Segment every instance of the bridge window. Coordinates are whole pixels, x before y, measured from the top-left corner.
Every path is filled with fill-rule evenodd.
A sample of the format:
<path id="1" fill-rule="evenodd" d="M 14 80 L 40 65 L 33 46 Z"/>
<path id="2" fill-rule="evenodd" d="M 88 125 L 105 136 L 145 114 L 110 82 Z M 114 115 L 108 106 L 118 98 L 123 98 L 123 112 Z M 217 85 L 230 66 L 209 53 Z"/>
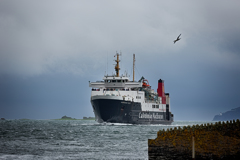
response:
<path id="1" fill-rule="evenodd" d="M 159 105 L 156 105 L 156 108 L 159 108 Z"/>
<path id="2" fill-rule="evenodd" d="M 111 80 L 105 80 L 105 83 L 111 83 Z"/>
<path id="3" fill-rule="evenodd" d="M 100 89 L 96 88 L 92 88 L 92 91 L 100 91 Z"/>
<path id="4" fill-rule="evenodd" d="M 155 105 L 152 105 L 152 108 L 155 108 Z"/>

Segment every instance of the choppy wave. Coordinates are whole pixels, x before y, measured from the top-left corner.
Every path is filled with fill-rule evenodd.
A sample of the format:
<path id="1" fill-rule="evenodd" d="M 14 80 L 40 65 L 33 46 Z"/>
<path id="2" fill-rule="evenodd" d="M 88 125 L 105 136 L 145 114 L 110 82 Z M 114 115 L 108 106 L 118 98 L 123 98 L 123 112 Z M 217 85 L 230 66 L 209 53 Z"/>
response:
<path id="1" fill-rule="evenodd" d="M 179 121 L 175 122 L 171 125 L 137 125 L 114 123 L 98 123 L 92 120 L 58 121 L 60 120 L 6 120 L 4 121 L 0 121 L 0 159 L 28 159 L 85 159 L 148 159 L 148 139 L 152 139 L 156 138 L 157 132 L 160 130 L 174 127 L 192 125 L 206 123 L 210 122 L 189 122 Z"/>

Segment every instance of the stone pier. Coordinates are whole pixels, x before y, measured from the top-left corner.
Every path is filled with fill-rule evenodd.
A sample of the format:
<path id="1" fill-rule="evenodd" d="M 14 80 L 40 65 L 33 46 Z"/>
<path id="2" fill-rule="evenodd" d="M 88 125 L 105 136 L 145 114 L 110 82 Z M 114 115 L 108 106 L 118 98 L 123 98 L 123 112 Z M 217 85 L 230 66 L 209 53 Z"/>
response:
<path id="1" fill-rule="evenodd" d="M 157 134 L 157 139 L 148 139 L 148 155 L 149 159 L 175 160 L 192 160 L 193 138 L 194 136 L 195 160 L 206 159 L 211 159 L 236 160 L 240 160 L 240 122 L 238 119 L 233 121 L 221 122 L 216 122 L 215 124 L 209 123 L 202 125 L 185 126 L 181 128 L 180 127 L 166 130 L 160 130 Z"/>

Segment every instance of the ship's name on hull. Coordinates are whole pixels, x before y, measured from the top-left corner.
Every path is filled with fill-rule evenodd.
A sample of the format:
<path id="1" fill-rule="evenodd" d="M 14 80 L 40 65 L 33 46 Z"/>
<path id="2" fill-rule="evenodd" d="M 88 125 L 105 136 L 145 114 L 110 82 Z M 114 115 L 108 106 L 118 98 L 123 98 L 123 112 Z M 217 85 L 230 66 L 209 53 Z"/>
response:
<path id="1" fill-rule="evenodd" d="M 139 118 L 143 118 L 152 119 L 163 119 L 163 115 L 159 115 L 158 113 L 146 113 L 140 112 L 139 114 Z"/>

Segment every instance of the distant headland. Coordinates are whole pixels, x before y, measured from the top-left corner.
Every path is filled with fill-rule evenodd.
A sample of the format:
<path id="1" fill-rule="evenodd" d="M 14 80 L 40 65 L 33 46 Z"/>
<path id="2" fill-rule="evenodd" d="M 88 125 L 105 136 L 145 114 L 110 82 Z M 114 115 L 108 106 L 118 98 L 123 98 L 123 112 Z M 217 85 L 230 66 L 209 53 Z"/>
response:
<path id="1" fill-rule="evenodd" d="M 66 116 L 64 116 L 60 119 L 65 120 L 77 120 L 75 118 L 69 117 L 65 115 Z"/>
<path id="2" fill-rule="evenodd" d="M 218 114 L 220 115 L 215 115 L 213 119 L 213 121 L 227 121 L 235 119 L 236 121 L 236 119 L 240 119 L 240 107 L 232 109 L 229 111 L 227 111 L 223 113 Z"/>
<path id="3" fill-rule="evenodd" d="M 83 117 L 83 119 L 78 119 L 70 117 L 69 117 L 65 115 L 66 116 L 64 116 L 61 118 L 56 120 L 95 120 L 95 117 Z"/>

